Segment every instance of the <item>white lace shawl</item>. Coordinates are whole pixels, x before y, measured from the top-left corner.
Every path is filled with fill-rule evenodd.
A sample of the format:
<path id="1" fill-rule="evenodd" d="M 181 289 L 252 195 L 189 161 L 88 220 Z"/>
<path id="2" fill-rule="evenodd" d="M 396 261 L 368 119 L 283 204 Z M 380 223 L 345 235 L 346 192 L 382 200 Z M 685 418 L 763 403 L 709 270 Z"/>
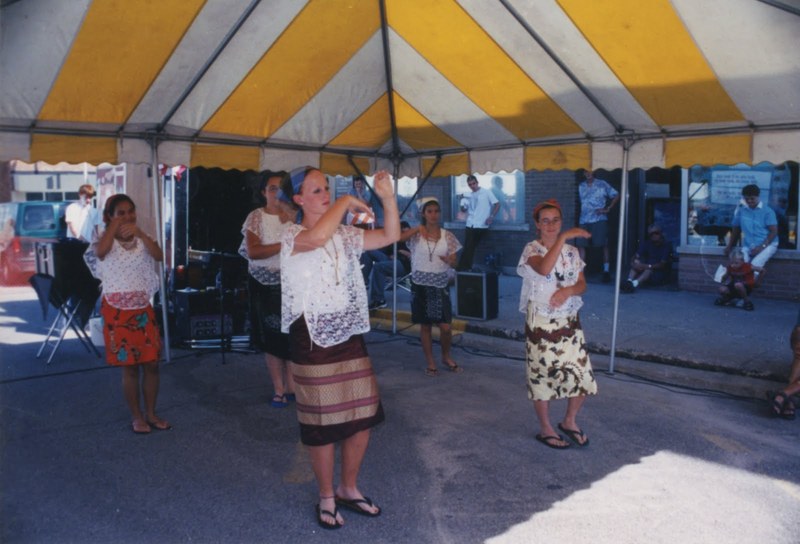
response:
<path id="1" fill-rule="evenodd" d="M 416 284 L 437 287 L 446 287 L 449 281 L 448 272 L 451 267 L 439 257 L 446 257 L 455 253 L 462 247 L 455 235 L 445 229 L 441 229 L 441 237 L 435 242 L 425 239 L 419 232 L 408 238 L 407 245 L 411 254 L 412 279 Z"/>
<path id="2" fill-rule="evenodd" d="M 280 243 L 282 233 L 287 224 L 281 223 L 278 216 L 267 213 L 261 208 L 257 208 L 248 215 L 243 225 L 242 230 L 243 239 L 238 251 L 240 255 L 248 260 L 248 273 L 263 285 L 275 285 L 280 283 L 280 253 L 264 259 L 250 259 L 247 250 L 247 232 L 253 232 L 262 244 Z"/>
<path id="3" fill-rule="evenodd" d="M 547 249 L 537 241 L 526 244 L 518 263 L 517 272 L 523 279 L 520 295 L 519 309 L 521 313 L 526 313 L 529 301 L 533 303 L 537 313 L 549 317 L 556 317 L 560 318 L 575 315 L 582 306 L 583 302 L 581 296 L 570 296 L 562 306 L 556 308 L 550 307 L 550 300 L 554 292 L 559 288 L 573 285 L 577 282 L 585 264 L 580 258 L 577 248 L 568 244 L 563 244 L 560 255 L 552 271 L 545 276 L 536 273 L 527 263 L 528 259 L 534 255 L 546 256 Z"/>
<path id="4" fill-rule="evenodd" d="M 359 261 L 364 242 L 364 231 L 355 227 L 339 225 L 333 236 L 324 247 L 310 251 L 293 254 L 295 237 L 305 228 L 301 225 L 293 224 L 286 227 L 282 236 L 281 261 L 282 308 L 281 331 L 288 334 L 290 325 L 301 316 L 305 318 L 312 341 L 322 347 L 329 347 L 343 342 L 355 334 L 368 332 L 370 328 L 366 291 Z"/>
<path id="5" fill-rule="evenodd" d="M 140 239 L 136 237 L 134 247 L 126 250 L 117 239 L 113 241 L 111 249 L 102 260 L 98 259 L 96 263 L 96 277 L 102 281 L 102 293 L 113 306 L 122 309 L 136 309 L 146 307 L 150 299 L 160 288 L 158 276 L 155 270 L 155 261 L 149 253 Z"/>

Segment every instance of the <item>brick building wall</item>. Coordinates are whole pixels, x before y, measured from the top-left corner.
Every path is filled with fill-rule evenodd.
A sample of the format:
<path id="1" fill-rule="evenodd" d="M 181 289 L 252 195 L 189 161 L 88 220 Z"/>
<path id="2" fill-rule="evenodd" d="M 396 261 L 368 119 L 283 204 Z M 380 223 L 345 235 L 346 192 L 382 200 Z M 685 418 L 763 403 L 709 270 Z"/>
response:
<path id="1" fill-rule="evenodd" d="M 765 274 L 755 292 L 753 296 L 776 299 L 800 301 L 800 260 L 775 256 L 767 264 Z M 679 261 L 679 286 L 682 290 L 702 292 L 716 295 L 719 285 L 712 279 L 718 266 L 727 264 L 727 258 L 721 255 L 681 254 Z"/>

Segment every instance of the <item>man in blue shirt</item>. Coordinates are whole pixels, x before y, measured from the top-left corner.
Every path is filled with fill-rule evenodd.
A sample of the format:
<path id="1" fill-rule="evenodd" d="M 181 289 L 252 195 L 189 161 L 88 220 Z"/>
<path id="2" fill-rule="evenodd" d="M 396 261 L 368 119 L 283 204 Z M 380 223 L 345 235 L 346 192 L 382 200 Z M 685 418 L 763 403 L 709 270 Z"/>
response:
<path id="1" fill-rule="evenodd" d="M 608 230 L 608 213 L 619 200 L 619 193 L 609 184 L 604 180 L 594 177 L 594 171 L 588 170 L 584 172 L 586 180 L 579 185 L 580 211 L 579 227 L 592 233 L 589 239 L 578 238 L 576 242 L 581 259 L 585 261 L 585 247 L 603 247 L 603 282 L 607 283 L 611 281 L 609 267 Z"/>
<path id="2" fill-rule="evenodd" d="M 777 218 L 774 210 L 760 201 L 760 188 L 754 184 L 749 184 L 742 189 L 743 202 L 738 205 L 732 221 L 732 232 L 724 252 L 728 256 L 741 236 L 745 261 L 750 263 L 754 267 L 763 268 L 767 262 L 775 253 L 778 247 L 778 241 Z"/>

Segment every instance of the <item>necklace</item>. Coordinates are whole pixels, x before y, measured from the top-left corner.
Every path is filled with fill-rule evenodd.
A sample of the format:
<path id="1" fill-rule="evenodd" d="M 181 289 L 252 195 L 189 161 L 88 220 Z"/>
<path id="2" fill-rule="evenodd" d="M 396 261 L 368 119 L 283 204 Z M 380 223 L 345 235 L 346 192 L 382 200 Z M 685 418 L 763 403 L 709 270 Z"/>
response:
<path id="1" fill-rule="evenodd" d="M 335 271 L 335 276 L 336 286 L 340 285 L 339 268 L 339 253 L 335 241 L 332 237 L 329 241 L 330 241 L 333 247 L 334 252 L 334 256 L 331 255 L 327 248 L 327 242 L 322 248 L 325 253 L 334 265 Z"/>
<path id="2" fill-rule="evenodd" d="M 437 237 L 434 241 L 434 242 L 433 246 L 430 245 L 430 241 L 427 235 L 425 237 L 426 244 L 428 251 L 429 258 L 429 262 L 431 262 L 434 260 L 432 258 L 435 250 L 441 237 L 441 234 L 438 239 Z"/>

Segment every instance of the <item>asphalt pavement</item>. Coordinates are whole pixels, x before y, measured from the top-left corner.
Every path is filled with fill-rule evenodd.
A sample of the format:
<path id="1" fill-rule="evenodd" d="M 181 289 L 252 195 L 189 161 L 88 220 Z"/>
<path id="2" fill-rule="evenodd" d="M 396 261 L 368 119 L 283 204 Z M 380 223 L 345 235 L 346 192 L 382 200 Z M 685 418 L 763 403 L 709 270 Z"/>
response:
<path id="1" fill-rule="evenodd" d="M 678 386 L 671 370 L 664 379 L 644 378 L 635 365 L 701 372 L 674 364 L 677 360 L 713 365 L 702 372 L 755 382 L 754 391 L 773 382 L 742 367 L 767 358 L 777 374 L 789 365 L 788 332 L 797 314 L 792 304 L 757 300 L 755 313 L 714 307 L 708 297 L 678 292 L 642 291 L 621 301 L 619 346 L 645 353 L 656 345 L 676 360 L 668 364 L 617 358 L 617 365 L 627 368 L 608 375 L 609 357 L 603 354 L 608 286 L 591 284 L 582 317 L 598 378 L 599 394 L 587 400 L 579 422 L 590 438 L 589 447 L 555 451 L 535 441 L 535 417 L 524 387 L 523 344 L 511 334 L 458 333 L 453 354 L 466 371 L 429 378 L 413 327 L 393 336 L 379 319 L 367 339 L 388 420 L 374 431 L 360 479 L 360 488 L 384 509 L 375 520 L 345 512 L 345 528 L 325 532 L 314 523 L 316 488 L 306 453 L 300 444 L 294 409 L 271 409 L 269 381 L 261 355 L 221 353 L 173 350 L 171 362 L 163 364 L 158 413 L 175 425 L 171 431 L 134 436 L 121 394 L 119 370 L 107 367 L 69 334 L 49 366 L 34 356 L 49 326 L 28 288 L 0 288 L 0 416 L 2 423 L 0 530 L 1 542 L 243 542 L 332 542 L 499 543 L 551 541 L 604 543 L 743 542 L 796 543 L 800 508 L 800 424 L 770 417 L 763 399 L 700 386 Z M 736 323 L 751 336 L 749 355 L 727 346 L 734 337 L 708 335 Z M 494 323 L 471 320 L 457 325 L 507 331 L 520 330 L 523 315 L 511 313 Z M 717 319 L 716 327 L 677 326 L 664 315 L 681 307 L 680 299 L 697 303 L 681 310 L 681 319 L 700 325 L 703 311 Z M 754 337 L 769 328 L 758 325 L 758 317 L 784 323 L 770 332 L 770 350 L 752 347 Z M 513 284 L 502 288 L 501 308 L 511 303 Z M 623 324 L 634 315 L 650 319 L 647 325 Z M 553 404 L 554 423 L 563 414 L 564 402 Z M 726 372 L 718 361 L 738 355 Z"/>

